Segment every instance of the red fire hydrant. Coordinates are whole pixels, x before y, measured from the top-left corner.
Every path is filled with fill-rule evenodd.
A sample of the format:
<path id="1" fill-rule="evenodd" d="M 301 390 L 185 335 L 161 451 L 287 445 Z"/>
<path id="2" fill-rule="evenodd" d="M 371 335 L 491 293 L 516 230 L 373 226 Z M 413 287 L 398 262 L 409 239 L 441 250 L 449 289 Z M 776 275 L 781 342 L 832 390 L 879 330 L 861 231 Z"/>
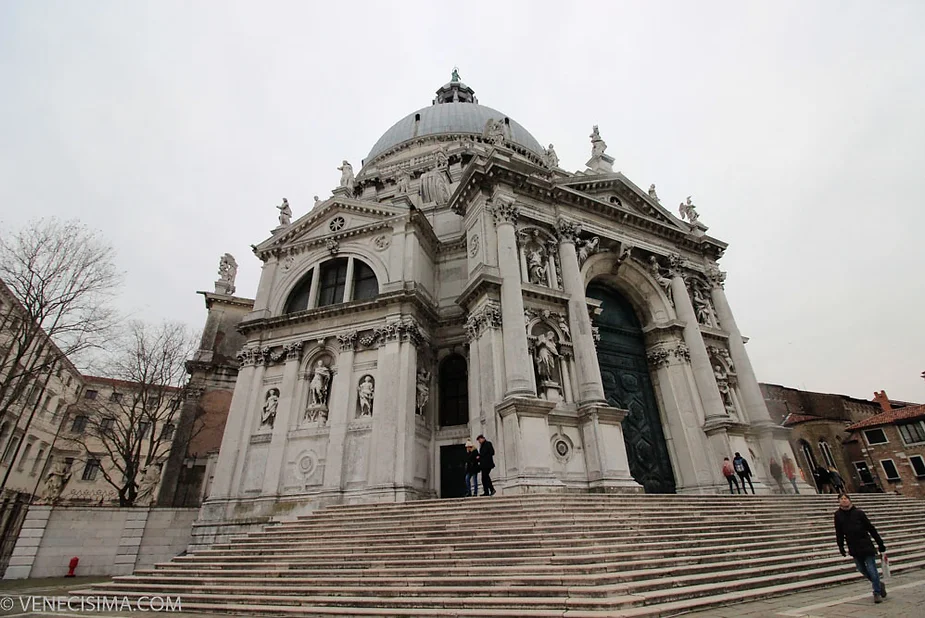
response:
<path id="1" fill-rule="evenodd" d="M 65 577 L 75 577 L 75 571 L 78 565 L 79 561 L 79 557 L 72 557 L 69 563 L 69 570 Z"/>

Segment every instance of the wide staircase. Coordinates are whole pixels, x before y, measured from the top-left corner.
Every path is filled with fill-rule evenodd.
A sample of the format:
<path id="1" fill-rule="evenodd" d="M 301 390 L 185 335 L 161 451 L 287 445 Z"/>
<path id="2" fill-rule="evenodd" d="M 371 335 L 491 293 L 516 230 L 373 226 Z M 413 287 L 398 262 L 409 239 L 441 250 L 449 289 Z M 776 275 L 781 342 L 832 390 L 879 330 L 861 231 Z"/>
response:
<path id="1" fill-rule="evenodd" d="M 297 520 L 268 525 L 263 530 L 82 591 L 77 594 L 129 596 L 156 595 L 181 596 L 183 611 L 211 614 L 299 616 L 424 616 L 599 617 L 664 616 L 860 580 L 852 561 L 839 556 L 833 530 L 834 496 L 687 496 L 572 495 L 568 494 L 477 498 L 329 507 Z M 858 495 L 854 503 L 866 511 L 884 538 L 894 573 L 925 567 L 925 501 L 895 496 Z"/>

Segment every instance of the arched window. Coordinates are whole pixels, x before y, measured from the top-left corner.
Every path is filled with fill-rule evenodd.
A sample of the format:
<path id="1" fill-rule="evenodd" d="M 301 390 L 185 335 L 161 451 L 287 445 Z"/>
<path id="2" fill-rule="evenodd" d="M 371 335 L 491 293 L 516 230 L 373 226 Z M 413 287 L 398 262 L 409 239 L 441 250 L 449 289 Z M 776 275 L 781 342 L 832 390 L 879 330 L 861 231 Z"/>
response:
<path id="1" fill-rule="evenodd" d="M 800 446 L 805 460 L 809 469 L 810 474 L 814 471 L 817 466 L 816 461 L 812 452 L 811 446 L 804 440 L 800 440 Z"/>
<path id="2" fill-rule="evenodd" d="M 464 425 L 469 421 L 468 408 L 468 385 L 466 360 L 461 355 L 451 355 L 444 360 L 440 367 L 440 377 L 439 381 L 440 395 L 439 424 L 443 426 Z"/>
<path id="3" fill-rule="evenodd" d="M 313 268 L 296 286 L 290 294 L 284 311 L 286 314 L 306 310 L 309 305 L 310 293 L 314 270 Z"/>
<path id="4" fill-rule="evenodd" d="M 826 462 L 827 467 L 832 467 L 837 468 L 837 467 L 833 453 L 830 447 L 824 439 L 820 439 L 819 443 L 819 447 Z"/>
<path id="5" fill-rule="evenodd" d="M 315 266 L 300 280 L 290 293 L 285 305 L 284 313 L 290 313 L 357 300 L 365 300 L 374 298 L 379 294 L 377 277 L 369 265 L 352 257 L 331 259 Z"/>

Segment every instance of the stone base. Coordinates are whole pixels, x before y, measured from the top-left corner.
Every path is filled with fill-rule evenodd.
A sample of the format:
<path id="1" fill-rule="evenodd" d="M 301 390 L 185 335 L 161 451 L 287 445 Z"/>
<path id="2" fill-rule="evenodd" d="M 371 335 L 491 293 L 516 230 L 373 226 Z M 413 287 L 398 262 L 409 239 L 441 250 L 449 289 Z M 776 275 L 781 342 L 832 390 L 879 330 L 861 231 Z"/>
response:
<path id="1" fill-rule="evenodd" d="M 585 164 L 590 170 L 602 173 L 613 173 L 613 164 L 615 159 L 608 155 L 604 154 L 598 157 L 593 157 Z"/>
<path id="2" fill-rule="evenodd" d="M 234 294 L 235 290 L 234 286 L 231 282 L 220 279 L 214 282 L 215 294 L 218 294 L 230 296 Z"/>

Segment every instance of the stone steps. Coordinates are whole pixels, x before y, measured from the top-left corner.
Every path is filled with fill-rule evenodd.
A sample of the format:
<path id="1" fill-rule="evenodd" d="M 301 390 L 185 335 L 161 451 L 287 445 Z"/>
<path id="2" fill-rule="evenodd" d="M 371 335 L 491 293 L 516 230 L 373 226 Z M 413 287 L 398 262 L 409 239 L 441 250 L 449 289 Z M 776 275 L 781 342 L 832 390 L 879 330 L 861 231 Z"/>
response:
<path id="1" fill-rule="evenodd" d="M 708 496 L 540 495 L 331 507 L 291 521 L 271 524 L 259 531 L 77 593 L 126 596 L 180 595 L 184 610 L 210 614 L 320 616 L 552 616 L 581 618 L 673 615 L 685 611 L 858 579 L 852 562 L 838 555 L 833 533 L 834 496 Z M 889 546 L 893 569 L 897 572 L 925 566 L 925 503 L 893 496 L 859 496 L 856 503 L 866 510 Z"/>

